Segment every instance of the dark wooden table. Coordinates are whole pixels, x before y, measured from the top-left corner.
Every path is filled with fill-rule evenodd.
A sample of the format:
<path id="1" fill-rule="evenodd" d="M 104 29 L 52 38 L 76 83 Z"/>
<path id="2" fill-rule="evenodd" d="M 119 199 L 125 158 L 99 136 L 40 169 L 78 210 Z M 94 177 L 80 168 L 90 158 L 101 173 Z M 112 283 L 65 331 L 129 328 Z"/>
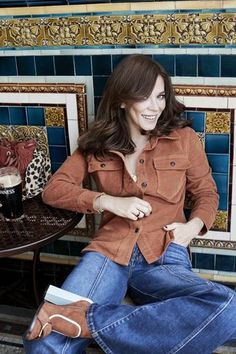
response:
<path id="1" fill-rule="evenodd" d="M 32 271 L 34 295 L 37 305 L 40 302 L 37 283 L 37 270 L 40 259 L 40 248 L 50 243 L 64 235 L 72 229 L 79 223 L 83 216 L 83 214 L 77 213 L 70 211 L 51 207 L 43 203 L 40 195 L 31 199 L 28 199 L 23 202 L 24 212 L 24 218 L 17 221 L 5 221 L 0 212 L 0 257 L 5 257 L 20 254 L 29 251 L 33 251 Z"/>

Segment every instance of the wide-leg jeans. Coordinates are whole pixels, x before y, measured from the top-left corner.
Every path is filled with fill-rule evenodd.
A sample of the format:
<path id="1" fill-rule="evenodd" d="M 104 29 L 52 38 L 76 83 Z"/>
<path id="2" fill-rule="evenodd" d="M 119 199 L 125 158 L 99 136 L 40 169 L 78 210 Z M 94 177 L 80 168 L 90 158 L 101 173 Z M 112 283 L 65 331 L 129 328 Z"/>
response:
<path id="1" fill-rule="evenodd" d="M 107 354 L 193 354 L 197 353 L 210 354 L 218 346 L 235 337 L 236 329 L 236 292 L 222 285 L 214 283 L 199 277 L 191 270 L 191 264 L 188 252 L 185 247 L 171 243 L 162 257 L 154 263 L 148 265 L 136 245 L 128 266 L 119 265 L 99 253 L 91 252 L 86 253 L 63 284 L 63 288 L 94 300 L 87 314 L 87 320 L 93 338 Z M 24 341 L 26 354 L 84 354 L 91 340 L 81 339 L 71 339 L 56 333 L 52 333 L 46 338 L 36 341 Z M 128 288 L 131 297 L 135 302 L 135 306 L 121 304 Z"/>

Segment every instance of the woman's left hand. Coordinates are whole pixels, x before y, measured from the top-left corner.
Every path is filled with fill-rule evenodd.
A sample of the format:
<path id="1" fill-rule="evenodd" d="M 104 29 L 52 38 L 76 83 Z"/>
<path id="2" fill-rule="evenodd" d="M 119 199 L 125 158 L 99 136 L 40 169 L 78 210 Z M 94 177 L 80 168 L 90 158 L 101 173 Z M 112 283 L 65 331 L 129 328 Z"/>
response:
<path id="1" fill-rule="evenodd" d="M 196 217 L 185 223 L 174 222 L 174 223 L 166 225 L 162 228 L 166 231 L 172 231 L 174 236 L 174 238 L 173 242 L 186 247 L 188 246 L 192 239 L 198 235 L 204 225 L 203 221 L 199 218 Z"/>

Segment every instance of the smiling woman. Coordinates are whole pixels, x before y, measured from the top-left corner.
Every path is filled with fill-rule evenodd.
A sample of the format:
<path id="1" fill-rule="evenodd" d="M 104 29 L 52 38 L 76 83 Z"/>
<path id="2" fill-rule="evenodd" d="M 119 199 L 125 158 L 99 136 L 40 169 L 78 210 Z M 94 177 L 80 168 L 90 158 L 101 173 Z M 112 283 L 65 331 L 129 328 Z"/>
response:
<path id="1" fill-rule="evenodd" d="M 185 107 L 175 97 L 170 78 L 162 67 L 148 56 L 131 54 L 118 64 L 108 80 L 99 106 L 94 124 L 79 140 L 78 148 L 52 177 L 43 193 L 43 200 L 50 205 L 89 214 L 102 213 L 101 224 L 90 243 L 83 251 L 82 259 L 65 281 L 62 288 L 89 299 L 62 306 L 45 303 L 39 310 L 25 340 L 26 352 L 37 354 L 46 352 L 75 354 L 83 353 L 92 337 L 107 354 L 177 353 L 182 354 L 196 353 L 209 354 L 220 344 L 236 337 L 236 302 L 235 291 L 218 284 L 214 284 L 199 277 L 191 270 L 188 245 L 195 236 L 205 234 L 214 221 L 218 204 L 218 196 L 205 153 L 197 135 L 189 126 L 189 122 L 181 117 Z M 83 187 L 82 183 L 88 173 L 92 176 L 97 186 L 96 191 Z M 185 193 L 191 194 L 192 207 L 188 221 L 184 213 Z M 136 306 L 121 304 L 128 289 Z M 40 338 L 38 342 L 32 340 Z"/>

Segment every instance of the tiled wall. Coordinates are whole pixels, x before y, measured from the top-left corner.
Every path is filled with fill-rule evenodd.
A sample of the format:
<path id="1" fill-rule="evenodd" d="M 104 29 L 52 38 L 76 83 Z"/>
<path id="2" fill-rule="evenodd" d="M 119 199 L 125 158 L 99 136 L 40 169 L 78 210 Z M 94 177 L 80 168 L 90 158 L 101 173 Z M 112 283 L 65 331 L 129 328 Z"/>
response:
<path id="1" fill-rule="evenodd" d="M 126 55 L 139 52 L 151 56 L 165 67 L 172 78 L 174 84 L 204 87 L 229 87 L 230 93 L 217 92 L 216 97 L 208 98 L 210 91 L 198 97 L 198 101 L 194 104 L 197 94 L 191 96 L 180 94 L 180 98 L 186 100 L 188 109 L 185 117 L 193 119 L 193 126 L 203 140 L 206 150 L 220 194 L 220 210 L 225 217 L 222 230 L 212 231 L 211 237 L 215 240 L 213 246 L 195 244 L 193 250 L 193 265 L 196 270 L 205 273 L 210 277 L 223 280 L 226 276 L 235 279 L 236 265 L 236 247 L 227 250 L 222 240 L 231 246 L 236 237 L 236 222 L 232 221 L 231 214 L 236 212 L 236 188 L 232 188 L 232 173 L 236 166 L 233 156 L 235 149 L 232 145 L 235 127 L 236 91 L 236 65 L 236 11 L 231 1 L 187 2 L 157 2 L 153 1 L 124 3 L 116 1 L 98 1 L 84 2 L 71 0 L 70 4 L 82 4 L 74 8 L 58 7 L 53 10 L 49 7 L 42 10 L 35 8 L 24 8 L 4 12 L 0 7 L 0 18 L 14 21 L 21 24 L 21 30 L 13 34 L 9 42 L 4 40 L 10 36 L 12 28 L 4 21 L 3 28 L 5 34 L 0 37 L 0 84 L 25 83 L 30 84 L 85 83 L 87 88 L 88 121 L 92 120 L 106 80 L 119 61 Z M 100 27 L 105 15 L 120 18 L 124 15 L 144 26 L 148 15 L 163 16 L 159 23 L 161 27 L 167 18 L 178 16 L 179 26 L 181 21 L 189 28 L 188 18 L 195 18 L 192 14 L 200 14 L 200 21 L 207 28 L 211 28 L 206 37 L 202 34 L 198 39 L 195 31 L 193 40 L 173 41 L 179 36 L 184 39 L 184 34 L 173 30 L 171 42 L 160 26 L 161 35 L 164 39 L 163 43 L 148 41 L 142 35 L 139 43 L 124 43 L 124 37 L 117 42 L 102 43 L 100 38 L 96 44 L 94 33 L 90 44 L 76 46 L 74 42 L 63 42 L 64 30 L 56 45 L 39 46 L 41 38 L 37 34 L 38 19 L 52 19 L 59 24 L 57 13 L 63 13 L 62 18 L 76 17 L 82 19 L 88 18 L 93 24 L 95 20 Z M 0 105 L 0 124 L 31 123 L 31 118 L 41 124 L 45 117 L 45 111 L 48 106 L 43 104 L 25 105 L 19 102 L 20 107 L 6 102 Z M 63 263 L 76 264 L 82 247 L 87 241 L 85 237 L 82 244 L 75 236 L 69 235 L 44 248 L 43 257 L 47 262 L 57 262 L 56 257 Z M 21 18 L 30 19 L 35 25 L 35 45 L 22 45 L 27 38 L 32 39 L 32 32 L 26 32 L 28 24 L 22 25 Z M 66 147 L 64 133 L 54 131 L 52 135 L 49 128 L 49 144 Z M 221 115 L 220 131 L 216 132 L 207 122 L 211 113 Z M 50 273 L 45 263 L 45 271 L 51 274 L 57 279 L 56 275 L 62 268 L 55 266 Z M 68 138 L 76 142 L 76 136 L 72 128 Z M 55 1 L 52 5 L 63 4 L 63 1 Z M 222 128 L 227 120 L 227 131 Z M 69 30 L 69 37 L 74 33 Z M 94 5 L 94 13 L 92 9 L 92 2 Z M 28 1 L 30 6 L 33 1 Z M 24 6 L 22 0 L 20 6 Z"/>

